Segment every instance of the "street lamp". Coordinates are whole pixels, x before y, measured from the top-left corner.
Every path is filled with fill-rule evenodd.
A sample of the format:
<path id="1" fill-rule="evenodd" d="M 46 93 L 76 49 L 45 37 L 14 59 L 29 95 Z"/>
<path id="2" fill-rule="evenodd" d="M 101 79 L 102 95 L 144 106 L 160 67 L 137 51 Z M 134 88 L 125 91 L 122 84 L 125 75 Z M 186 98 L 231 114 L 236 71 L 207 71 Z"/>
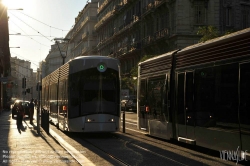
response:
<path id="1" fill-rule="evenodd" d="M 24 10 L 22 8 L 12 9 L 8 9 L 7 7 L 7 10 Z"/>
<path id="2" fill-rule="evenodd" d="M 134 82 L 135 80 L 134 85 L 134 95 L 136 95 L 136 92 L 137 88 L 136 83 L 137 77 L 133 77 Z"/>
<path id="3" fill-rule="evenodd" d="M 21 33 L 17 33 L 15 34 L 8 34 L 11 35 L 21 35 Z"/>
<path id="4" fill-rule="evenodd" d="M 67 56 L 68 45 L 69 43 L 67 45 L 66 52 L 62 52 L 60 48 L 58 43 L 60 43 L 57 41 L 68 41 L 71 39 L 63 38 L 54 38 L 54 40 L 56 43 L 60 52 L 61 56 L 63 59 L 63 64 L 64 66 L 66 56 Z"/>

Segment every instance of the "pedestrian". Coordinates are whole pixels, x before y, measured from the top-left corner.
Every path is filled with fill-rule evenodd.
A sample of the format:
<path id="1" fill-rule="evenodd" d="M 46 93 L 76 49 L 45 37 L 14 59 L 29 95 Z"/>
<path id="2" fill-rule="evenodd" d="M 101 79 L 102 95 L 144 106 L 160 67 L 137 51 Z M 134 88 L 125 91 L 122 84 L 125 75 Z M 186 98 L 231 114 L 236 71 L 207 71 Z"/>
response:
<path id="1" fill-rule="evenodd" d="M 23 124 L 22 123 L 25 112 L 24 114 L 24 107 L 23 109 L 22 104 L 23 103 L 19 102 L 17 108 L 17 121 L 16 122 L 18 131 L 21 135 L 21 129 L 23 128 Z"/>
<path id="2" fill-rule="evenodd" d="M 29 116 L 30 120 L 30 124 L 33 125 L 33 121 L 34 109 L 34 101 L 33 103 L 34 99 L 31 99 L 30 103 L 29 104 L 29 109 L 30 115 Z"/>

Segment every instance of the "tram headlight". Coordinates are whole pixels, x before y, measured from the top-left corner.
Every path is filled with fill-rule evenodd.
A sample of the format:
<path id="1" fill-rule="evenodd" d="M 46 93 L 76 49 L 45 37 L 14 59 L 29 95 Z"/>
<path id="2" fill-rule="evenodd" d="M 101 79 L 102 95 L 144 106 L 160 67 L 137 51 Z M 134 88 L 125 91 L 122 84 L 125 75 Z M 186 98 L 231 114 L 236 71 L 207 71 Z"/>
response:
<path id="1" fill-rule="evenodd" d="M 114 122 L 114 119 L 112 118 L 108 120 L 111 122 Z"/>
<path id="2" fill-rule="evenodd" d="M 92 122 L 96 120 L 93 119 L 87 119 L 87 122 Z"/>

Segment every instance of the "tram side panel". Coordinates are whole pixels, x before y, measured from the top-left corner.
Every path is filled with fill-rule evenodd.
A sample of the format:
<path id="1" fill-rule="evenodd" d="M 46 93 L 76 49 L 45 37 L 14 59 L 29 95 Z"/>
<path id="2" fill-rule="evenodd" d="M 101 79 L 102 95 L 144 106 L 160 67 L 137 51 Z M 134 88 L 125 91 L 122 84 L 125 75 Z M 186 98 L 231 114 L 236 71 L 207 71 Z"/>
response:
<path id="1" fill-rule="evenodd" d="M 175 51 L 163 55 L 159 57 L 153 58 L 139 64 L 138 79 L 138 91 L 139 89 L 138 96 L 138 123 L 139 129 L 148 131 L 150 135 L 166 139 L 170 139 L 173 135 L 172 128 L 173 128 L 171 118 L 172 115 L 170 111 L 170 76 L 172 64 L 172 55 L 177 51 Z"/>
<path id="2" fill-rule="evenodd" d="M 249 99 L 246 86 L 248 82 L 246 79 L 248 77 L 249 67 L 246 67 L 250 60 L 249 53 L 250 38 L 246 37 L 250 35 L 250 29 L 244 31 L 221 38 L 196 46 L 184 49 L 177 53 L 176 60 L 176 106 L 176 136 L 179 141 L 191 143 L 204 147 L 216 150 L 235 150 L 238 148 L 244 151 L 250 148 L 250 134 L 250 126 L 245 117 L 248 115 L 247 111 L 248 105 L 246 104 Z"/>

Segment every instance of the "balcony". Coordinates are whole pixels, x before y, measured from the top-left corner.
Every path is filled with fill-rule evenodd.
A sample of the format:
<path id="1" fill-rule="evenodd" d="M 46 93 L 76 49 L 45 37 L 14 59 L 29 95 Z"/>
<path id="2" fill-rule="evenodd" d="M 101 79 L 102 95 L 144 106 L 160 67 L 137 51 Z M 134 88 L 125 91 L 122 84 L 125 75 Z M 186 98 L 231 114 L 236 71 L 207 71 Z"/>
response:
<path id="1" fill-rule="evenodd" d="M 82 40 L 84 40 L 89 34 L 89 32 L 84 32 L 82 35 Z"/>
<path id="2" fill-rule="evenodd" d="M 98 15 L 109 3 L 110 2 L 113 0 L 105 0 L 99 7 L 97 10 Z"/>
<path id="3" fill-rule="evenodd" d="M 82 55 L 83 55 L 88 52 L 93 50 L 96 46 L 88 46 L 82 49 Z"/>
<path id="4" fill-rule="evenodd" d="M 134 16 L 132 20 L 126 25 L 122 24 L 124 25 L 122 25 L 118 28 L 115 27 L 114 30 L 114 35 L 119 35 L 126 31 L 128 29 L 132 28 L 136 23 L 140 21 L 138 16 Z"/>
<path id="5" fill-rule="evenodd" d="M 77 41 L 75 46 L 74 49 L 75 49 L 80 45 L 83 40 L 81 39 Z"/>
<path id="6" fill-rule="evenodd" d="M 158 40 L 164 37 L 169 36 L 169 30 L 170 29 L 166 28 L 164 29 L 163 29 L 155 33 L 155 39 Z"/>
<path id="7" fill-rule="evenodd" d="M 145 16 L 150 13 L 154 11 L 153 10 L 155 7 L 155 3 L 152 2 L 150 3 L 145 7 L 142 9 L 142 16 Z"/>
<path id="8" fill-rule="evenodd" d="M 111 17 L 112 19 L 113 14 L 114 15 L 113 11 L 110 11 L 98 22 L 97 23 L 94 28 L 95 28 L 95 30 L 99 29 L 103 24 L 104 26 L 105 21 L 106 23 Z"/>
<path id="9" fill-rule="evenodd" d="M 155 37 L 150 35 L 150 36 L 145 37 L 142 41 L 143 46 L 145 46 L 151 44 L 155 41 Z"/>

